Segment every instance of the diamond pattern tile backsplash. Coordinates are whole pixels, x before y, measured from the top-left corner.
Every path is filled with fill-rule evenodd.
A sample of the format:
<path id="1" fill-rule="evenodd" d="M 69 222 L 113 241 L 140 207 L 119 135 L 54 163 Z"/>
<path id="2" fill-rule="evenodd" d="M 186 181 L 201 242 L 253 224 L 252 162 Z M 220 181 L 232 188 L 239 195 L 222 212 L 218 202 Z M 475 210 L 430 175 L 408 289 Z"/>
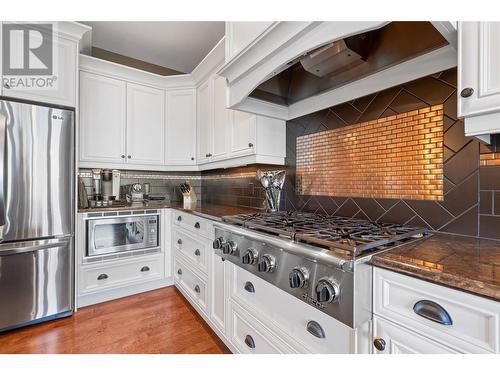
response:
<path id="1" fill-rule="evenodd" d="M 287 176 L 282 196 L 281 209 L 298 210 L 373 220 L 422 226 L 437 231 L 487 238 L 500 239 L 500 142 L 497 136 L 493 138 L 493 144 L 489 146 L 481 144 L 473 138 L 465 137 L 463 122 L 456 117 L 456 69 L 451 69 L 320 111 L 287 122 Z M 443 109 L 443 200 L 394 199 L 328 195 L 301 195 L 296 192 L 296 143 L 297 137 L 343 127 L 354 124 L 372 121 L 441 104 Z M 202 173 L 202 202 L 225 204 L 262 208 L 264 194 L 254 176 L 256 166 Z M 209 180 L 204 179 L 208 174 L 225 175 L 226 179 L 213 178 Z M 279 169 L 275 166 L 260 165 L 261 169 Z"/>

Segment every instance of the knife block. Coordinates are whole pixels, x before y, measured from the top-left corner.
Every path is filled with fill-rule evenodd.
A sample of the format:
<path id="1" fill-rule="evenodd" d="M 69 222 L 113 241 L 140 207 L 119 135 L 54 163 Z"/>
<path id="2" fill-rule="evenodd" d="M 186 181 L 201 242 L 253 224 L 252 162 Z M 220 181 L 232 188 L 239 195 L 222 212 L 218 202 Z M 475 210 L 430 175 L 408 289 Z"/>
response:
<path id="1" fill-rule="evenodd" d="M 197 202 L 197 197 L 192 186 L 188 183 L 186 184 L 188 184 L 190 188 L 190 192 L 188 193 L 182 193 L 183 197 L 183 208 L 189 210 L 194 210 L 195 207 Z"/>

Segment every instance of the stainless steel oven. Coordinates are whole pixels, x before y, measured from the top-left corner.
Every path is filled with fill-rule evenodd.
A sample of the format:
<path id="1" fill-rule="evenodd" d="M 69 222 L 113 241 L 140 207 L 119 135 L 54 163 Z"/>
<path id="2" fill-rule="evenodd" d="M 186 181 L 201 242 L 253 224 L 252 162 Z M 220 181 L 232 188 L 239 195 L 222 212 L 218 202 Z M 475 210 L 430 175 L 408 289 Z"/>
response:
<path id="1" fill-rule="evenodd" d="M 122 217 L 104 217 L 90 218 L 86 221 L 87 229 L 87 248 L 86 255 L 89 257 L 115 253 L 153 248 L 159 246 L 159 215 L 134 215 Z"/>

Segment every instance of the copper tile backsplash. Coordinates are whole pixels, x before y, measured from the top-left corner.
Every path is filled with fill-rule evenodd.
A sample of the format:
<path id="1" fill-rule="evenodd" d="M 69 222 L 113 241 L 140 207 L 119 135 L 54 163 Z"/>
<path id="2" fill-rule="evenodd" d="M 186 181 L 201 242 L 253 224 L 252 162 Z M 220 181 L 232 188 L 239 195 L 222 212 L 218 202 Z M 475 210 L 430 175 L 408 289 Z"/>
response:
<path id="1" fill-rule="evenodd" d="M 355 197 L 425 200 L 443 200 L 443 105 L 437 105 L 344 127 L 298 137 L 296 142 L 296 190 L 298 194 Z"/>

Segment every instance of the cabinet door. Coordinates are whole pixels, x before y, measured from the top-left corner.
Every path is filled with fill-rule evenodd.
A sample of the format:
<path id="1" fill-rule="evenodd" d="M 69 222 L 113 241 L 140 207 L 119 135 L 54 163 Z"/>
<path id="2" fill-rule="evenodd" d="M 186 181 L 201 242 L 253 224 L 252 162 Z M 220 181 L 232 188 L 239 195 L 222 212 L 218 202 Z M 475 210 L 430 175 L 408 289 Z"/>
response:
<path id="1" fill-rule="evenodd" d="M 52 87 L 39 89 L 35 88 L 16 87 L 12 86 L 7 82 L 3 83 L 4 88 L 3 95 L 10 97 L 35 101 L 44 103 L 76 107 L 76 90 L 77 68 L 77 58 L 78 54 L 76 42 L 59 37 L 55 38 L 53 48 L 56 48 L 55 57 L 53 64 L 53 75 L 48 77 L 52 79 Z M 23 55 L 23 43 L 20 38 L 13 38 L 14 45 L 10 48 L 19 49 L 19 54 Z M 30 38 L 35 40 L 29 41 L 34 45 L 42 42 L 36 40 L 41 38 L 40 34 L 36 33 L 30 33 Z"/>
<path id="2" fill-rule="evenodd" d="M 466 117 L 500 110 L 500 22 L 459 22 L 459 40 L 458 73 L 459 80 L 458 89 L 458 108 L 459 116 Z M 465 89 L 473 89 L 472 94 L 468 96 L 471 92 Z"/>
<path id="3" fill-rule="evenodd" d="M 230 130 L 231 138 L 231 156 L 241 156 L 255 153 L 256 123 L 256 115 L 240 111 L 232 111 L 232 123 L 230 124 L 231 132 Z"/>
<path id="4" fill-rule="evenodd" d="M 169 165 L 193 165 L 197 162 L 195 161 L 196 147 L 196 89 L 187 89 L 185 90 L 171 90 L 166 92 L 166 163 Z"/>
<path id="5" fill-rule="evenodd" d="M 212 153 L 213 115 L 213 80 L 210 78 L 199 87 L 197 93 L 197 147 L 198 145 L 197 159 L 198 163 L 203 163 L 209 161 Z"/>
<path id="6" fill-rule="evenodd" d="M 210 292 L 210 310 L 209 317 L 213 324 L 217 326 L 222 333 L 225 334 L 226 328 L 226 304 L 225 302 L 227 298 L 225 284 L 225 261 L 213 252 L 211 254 L 211 258 L 209 274 Z"/>
<path id="7" fill-rule="evenodd" d="M 378 351 L 374 344 L 373 350 L 374 354 L 444 354 L 457 353 L 457 352 L 439 343 L 399 326 L 379 317 L 374 317 L 374 340 L 383 340 L 382 343 L 386 346 L 382 349 L 380 346 Z"/>
<path id="8" fill-rule="evenodd" d="M 213 118 L 213 132 L 212 136 L 213 148 L 213 152 L 212 160 L 214 161 L 223 159 L 228 155 L 229 137 L 229 122 L 232 111 L 226 108 L 226 81 L 224 77 L 216 76 L 214 80 L 214 92 L 213 99 L 214 97 L 213 109 L 214 113 Z"/>
<path id="9" fill-rule="evenodd" d="M 141 85 L 127 83 L 127 164 L 154 165 L 160 165 L 164 164 L 165 153 L 164 142 L 165 138 L 164 131 L 164 90 Z"/>
<path id="10" fill-rule="evenodd" d="M 80 161 L 111 163 L 125 163 L 126 104 L 126 82 L 86 72 L 80 72 Z"/>

